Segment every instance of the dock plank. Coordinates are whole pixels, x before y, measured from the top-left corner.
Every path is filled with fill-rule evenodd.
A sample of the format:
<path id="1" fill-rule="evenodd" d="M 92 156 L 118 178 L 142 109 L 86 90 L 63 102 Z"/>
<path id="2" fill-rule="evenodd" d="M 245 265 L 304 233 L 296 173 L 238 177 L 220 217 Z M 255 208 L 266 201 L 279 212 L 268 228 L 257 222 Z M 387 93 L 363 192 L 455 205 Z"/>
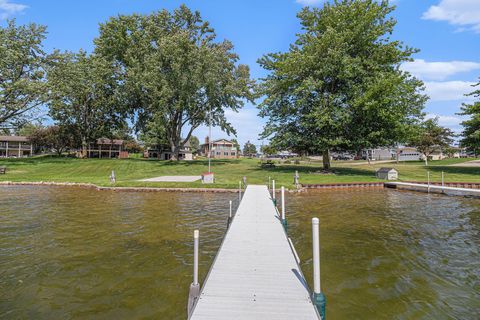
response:
<path id="1" fill-rule="evenodd" d="M 312 303 L 299 266 L 296 261 L 283 228 L 280 222 L 266 186 L 250 185 L 246 190 L 243 198 L 218 254 L 202 289 L 201 294 L 190 319 L 196 320 L 213 319 L 319 319 L 318 313 Z"/>

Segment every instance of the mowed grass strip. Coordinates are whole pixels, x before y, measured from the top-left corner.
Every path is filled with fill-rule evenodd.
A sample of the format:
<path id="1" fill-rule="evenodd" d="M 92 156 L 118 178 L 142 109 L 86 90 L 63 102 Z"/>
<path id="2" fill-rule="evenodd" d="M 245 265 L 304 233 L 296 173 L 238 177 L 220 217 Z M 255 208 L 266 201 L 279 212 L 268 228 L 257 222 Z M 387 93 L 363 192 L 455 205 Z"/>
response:
<path id="1" fill-rule="evenodd" d="M 467 167 L 456 167 L 452 165 L 469 161 L 474 159 L 448 159 L 440 161 L 431 161 L 427 167 L 423 162 L 388 163 L 370 164 L 363 162 L 333 162 L 332 173 L 323 173 L 321 161 L 303 161 L 299 164 L 278 164 L 273 168 L 261 168 L 257 159 L 212 160 L 212 170 L 215 174 L 216 184 L 203 185 L 200 181 L 186 183 L 168 182 L 142 182 L 141 179 L 163 176 L 188 175 L 200 175 L 208 170 L 208 164 L 207 160 L 183 161 L 178 162 L 141 159 L 82 159 L 59 157 L 44 156 L 21 159 L 0 159 L 0 166 L 7 166 L 7 174 L 0 176 L 0 181 L 29 182 L 57 182 L 90 183 L 102 186 L 111 186 L 109 179 L 112 169 L 116 173 L 117 181 L 113 186 L 124 187 L 130 187 L 213 188 L 238 188 L 238 183 L 243 176 L 247 176 L 247 182 L 253 184 L 267 184 L 269 177 L 276 180 L 278 186 L 283 185 L 289 188 L 293 187 L 293 178 L 296 170 L 299 174 L 301 183 L 310 184 L 333 183 L 366 182 L 381 181 L 375 178 L 375 170 L 381 167 L 395 167 L 399 172 L 401 181 L 427 181 L 427 170 L 431 176 L 431 181 L 441 181 L 441 172 L 444 171 L 446 182 L 480 182 L 480 167 L 475 168 Z"/>

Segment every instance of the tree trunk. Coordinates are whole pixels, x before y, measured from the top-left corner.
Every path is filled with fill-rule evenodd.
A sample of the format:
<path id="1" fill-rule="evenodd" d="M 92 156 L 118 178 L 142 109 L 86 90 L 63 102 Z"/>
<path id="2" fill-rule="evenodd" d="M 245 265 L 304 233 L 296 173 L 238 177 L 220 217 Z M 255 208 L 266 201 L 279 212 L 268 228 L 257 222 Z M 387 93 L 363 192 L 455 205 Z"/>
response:
<path id="1" fill-rule="evenodd" d="M 331 168 L 330 159 L 330 154 L 328 149 L 322 152 L 323 159 L 323 169 L 328 170 Z"/>
<path id="2" fill-rule="evenodd" d="M 86 158 L 87 156 L 87 142 L 85 137 L 82 137 L 82 147 L 81 158 Z"/>
<path id="3" fill-rule="evenodd" d="M 175 143 L 171 143 L 171 151 L 172 153 L 171 160 L 176 161 L 178 161 L 179 160 L 179 156 L 180 146 Z"/>

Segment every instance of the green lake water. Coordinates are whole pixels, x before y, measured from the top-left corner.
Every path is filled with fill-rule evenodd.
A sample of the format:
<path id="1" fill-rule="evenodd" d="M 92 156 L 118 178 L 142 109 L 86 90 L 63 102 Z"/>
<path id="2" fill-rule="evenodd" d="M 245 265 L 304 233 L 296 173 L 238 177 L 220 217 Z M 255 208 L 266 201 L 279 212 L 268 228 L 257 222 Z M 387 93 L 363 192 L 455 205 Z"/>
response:
<path id="1" fill-rule="evenodd" d="M 51 187 L 0 186 L 0 319 L 185 319 L 188 290 L 192 275 L 192 237 L 194 228 L 200 229 L 200 277 L 205 277 L 225 233 L 229 199 L 233 201 L 236 208 L 236 195 L 228 193 L 148 193 L 97 191 L 92 189 Z M 480 312 L 480 200 L 378 189 L 349 191 L 331 190 L 288 195 L 287 202 L 289 232 L 302 261 L 302 270 L 311 284 L 311 217 L 320 217 L 322 287 L 326 295 L 328 319 L 478 319 Z"/>

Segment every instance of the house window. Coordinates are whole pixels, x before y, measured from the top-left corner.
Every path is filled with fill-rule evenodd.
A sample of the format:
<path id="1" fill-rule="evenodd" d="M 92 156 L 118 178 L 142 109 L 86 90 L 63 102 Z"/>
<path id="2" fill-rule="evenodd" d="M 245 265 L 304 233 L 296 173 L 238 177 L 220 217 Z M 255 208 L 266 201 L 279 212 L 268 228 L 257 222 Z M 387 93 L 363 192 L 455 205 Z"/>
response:
<path id="1" fill-rule="evenodd" d="M 221 155 L 221 152 L 216 152 L 216 155 Z"/>
<path id="2" fill-rule="evenodd" d="M 228 152 L 224 152 L 224 155 L 227 156 L 228 156 Z"/>
<path id="3" fill-rule="evenodd" d="M 235 152 L 231 152 L 231 155 L 234 156 L 235 156 Z"/>

